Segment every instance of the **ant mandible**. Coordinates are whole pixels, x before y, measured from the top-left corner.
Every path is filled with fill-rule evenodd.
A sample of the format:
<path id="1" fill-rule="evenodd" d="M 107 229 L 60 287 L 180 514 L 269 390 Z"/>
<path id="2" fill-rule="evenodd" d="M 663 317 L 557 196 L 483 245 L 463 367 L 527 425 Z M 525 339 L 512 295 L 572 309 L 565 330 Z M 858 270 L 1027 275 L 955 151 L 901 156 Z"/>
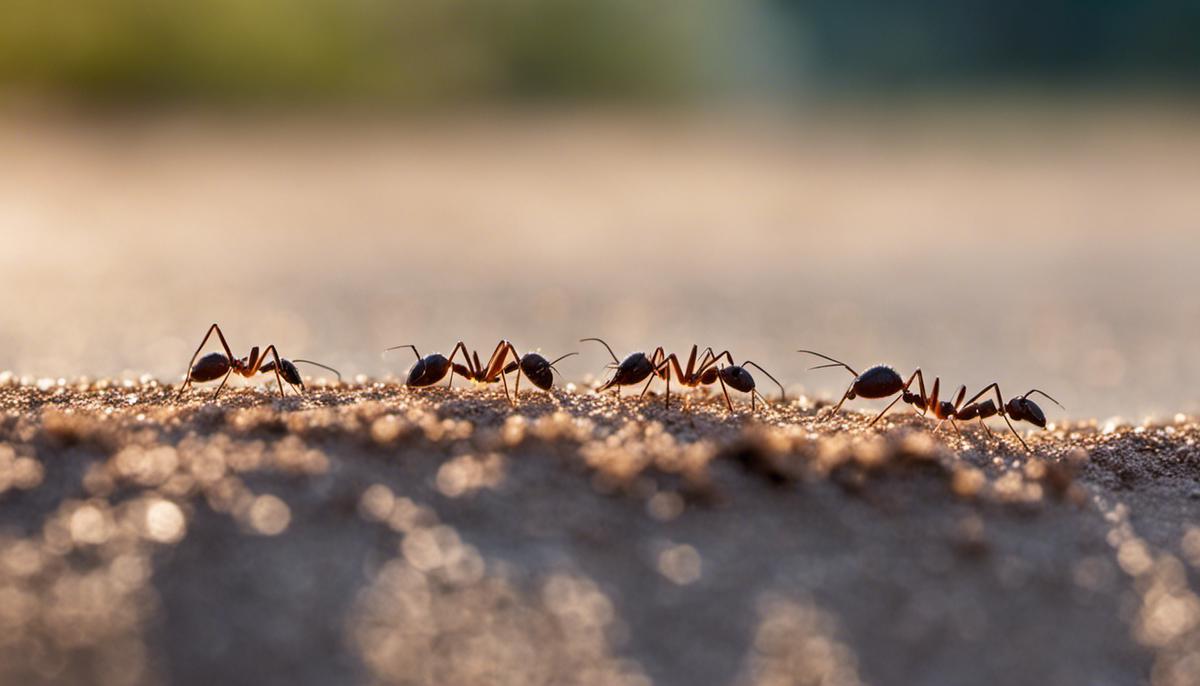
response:
<path id="1" fill-rule="evenodd" d="M 876 365 L 860 374 L 848 365 L 821 353 L 809 350 L 799 350 L 798 352 L 809 354 L 828 360 L 831 364 L 818 365 L 810 369 L 818 369 L 836 367 L 843 367 L 855 377 L 843 396 L 830 414 L 836 414 L 846 400 L 852 400 L 858 397 L 869 399 L 879 399 L 898 394 L 867 426 L 873 426 L 900 400 L 920 409 L 924 415 L 929 403 L 926 395 L 922 371 L 919 367 L 905 382 L 895 369 L 886 365 Z M 909 389 L 914 380 L 918 380 L 920 395 L 912 393 Z"/>
<path id="2" fill-rule="evenodd" d="M 243 358 L 235 358 L 218 324 L 213 323 L 188 363 L 185 380 L 176 397 L 178 401 L 192 383 L 201 383 L 223 378 L 211 399 L 215 401 L 224 387 L 230 375 L 236 373 L 248 379 L 258 373 L 275 373 L 281 399 L 284 395 L 282 382 L 287 381 L 299 393 L 304 390 L 303 381 L 295 363 L 305 363 L 323 368 L 336 374 L 340 383 L 342 375 L 335 369 L 314 361 L 298 359 L 294 361 L 280 358 L 274 345 L 268 345 L 260 355 L 258 346 L 252 347 L 248 356 Z M 197 360 L 198 355 L 215 331 L 224 349 L 224 354 L 217 352 L 210 353 Z M 267 360 L 269 352 L 272 359 Z"/>
<path id="3" fill-rule="evenodd" d="M 698 346 L 694 344 L 690 353 L 685 371 L 674 353 L 668 355 L 666 359 L 674 369 L 677 380 L 683 386 L 693 388 L 702 385 L 720 384 L 729 412 L 734 411 L 726 386 L 731 387 L 738 391 L 751 394 L 752 412 L 756 410 L 756 396 L 768 404 L 767 400 L 756 389 L 755 379 L 744 367 L 751 365 L 765 374 L 781 388 L 781 401 L 786 399 L 785 391 L 781 383 L 768 372 L 755 362 L 748 360 L 741 365 L 736 365 L 729 350 L 714 355 L 712 347 L 707 348 L 697 365 Z M 729 365 L 720 367 L 716 366 L 723 357 Z"/>

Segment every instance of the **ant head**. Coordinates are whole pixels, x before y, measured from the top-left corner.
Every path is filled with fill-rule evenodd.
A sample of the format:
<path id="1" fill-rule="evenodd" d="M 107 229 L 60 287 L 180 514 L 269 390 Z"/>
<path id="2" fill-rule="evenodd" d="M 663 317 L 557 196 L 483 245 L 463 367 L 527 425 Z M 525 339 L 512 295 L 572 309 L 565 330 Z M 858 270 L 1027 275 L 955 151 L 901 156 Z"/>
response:
<path id="1" fill-rule="evenodd" d="M 1006 411 L 1009 416 L 1015 420 L 1020 421 L 1026 421 L 1040 428 L 1045 428 L 1047 423 L 1043 410 L 1033 401 L 1025 397 L 1016 397 L 1009 400 L 1006 404 Z"/>
<path id="2" fill-rule="evenodd" d="M 438 382 L 449 372 L 451 365 L 450 361 L 444 356 L 437 352 L 417 361 L 412 367 L 406 380 L 406 385 L 414 387 L 428 386 Z"/>
<path id="3" fill-rule="evenodd" d="M 627 385 L 639 383 L 655 372 L 654 366 L 649 358 L 642 352 L 629 354 L 617 367 L 612 380 L 615 385 Z"/>
<path id="4" fill-rule="evenodd" d="M 720 369 L 718 373 L 723 382 L 733 388 L 741 392 L 750 392 L 754 390 L 756 385 L 752 376 L 743 366 L 727 366 Z"/>
<path id="5" fill-rule="evenodd" d="M 292 361 L 285 359 L 280 359 L 279 371 L 284 380 L 293 385 L 303 389 L 304 385 L 298 369 Z"/>

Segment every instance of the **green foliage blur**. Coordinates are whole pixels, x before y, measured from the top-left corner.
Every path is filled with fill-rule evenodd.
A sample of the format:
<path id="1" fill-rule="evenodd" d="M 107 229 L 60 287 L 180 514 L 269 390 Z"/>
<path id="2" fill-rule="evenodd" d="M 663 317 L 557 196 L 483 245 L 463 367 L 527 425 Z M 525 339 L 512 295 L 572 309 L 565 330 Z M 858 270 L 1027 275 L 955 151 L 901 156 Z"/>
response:
<path id="1" fill-rule="evenodd" d="M 1014 82 L 1161 84 L 1167 89 L 1196 85 L 1200 65 L 1200 2 L 1191 0 L 1051 0 L 1024 3 L 1001 0 L 551 0 L 9 0 L 0 0 L 0 96 L 33 93 L 86 101 L 148 102 L 161 101 L 249 102 L 262 101 L 361 102 L 406 105 L 558 99 L 674 100 L 752 91 L 786 96 L 844 89 L 875 94 L 933 88 L 979 87 Z"/>
<path id="2" fill-rule="evenodd" d="M 28 91 L 99 100 L 361 100 L 417 103 L 500 98 L 584 97 L 671 97 L 703 89 L 714 70 L 703 54 L 714 41 L 705 33 L 722 24 L 721 15 L 735 4 L 722 0 L 253 0 L 11 0 L 0 21 L 0 88 L 7 91 Z"/>

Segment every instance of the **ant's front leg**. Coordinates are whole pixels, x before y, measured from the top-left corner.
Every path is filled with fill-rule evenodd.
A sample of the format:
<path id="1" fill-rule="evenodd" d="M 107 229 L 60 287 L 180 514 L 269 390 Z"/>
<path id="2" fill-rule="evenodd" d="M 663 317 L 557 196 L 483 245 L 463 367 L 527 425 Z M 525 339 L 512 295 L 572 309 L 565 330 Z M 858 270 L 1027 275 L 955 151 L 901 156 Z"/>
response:
<path id="1" fill-rule="evenodd" d="M 830 413 L 831 417 L 837 414 L 844 403 L 850 396 L 853 391 L 855 384 L 853 380 L 839 402 L 835 406 Z"/>
<path id="2" fill-rule="evenodd" d="M 264 350 L 262 355 L 259 359 L 255 361 L 253 366 L 246 376 L 250 376 L 257 372 L 261 365 L 262 361 L 266 359 L 268 350 L 271 354 L 273 363 L 272 371 L 275 373 L 281 399 L 285 397 L 280 370 L 283 366 L 273 343 Z"/>

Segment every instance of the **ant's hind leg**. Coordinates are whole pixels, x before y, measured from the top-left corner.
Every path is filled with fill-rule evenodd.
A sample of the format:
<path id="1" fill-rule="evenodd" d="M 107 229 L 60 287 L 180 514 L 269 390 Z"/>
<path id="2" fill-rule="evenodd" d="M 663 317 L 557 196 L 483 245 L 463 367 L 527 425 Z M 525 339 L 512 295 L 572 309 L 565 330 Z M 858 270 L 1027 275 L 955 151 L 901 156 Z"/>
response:
<path id="1" fill-rule="evenodd" d="M 729 412 L 732 413 L 734 412 L 734 408 L 727 390 L 726 386 L 723 381 L 719 376 L 718 381 L 721 387 L 727 406 Z"/>
<path id="2" fill-rule="evenodd" d="M 899 395 L 880 412 L 868 425 L 869 428 L 879 421 L 887 412 L 891 410 L 893 406 L 903 398 L 903 394 Z"/>
<path id="3" fill-rule="evenodd" d="M 226 374 L 223 378 L 221 383 L 216 390 L 210 400 L 215 401 L 226 384 L 229 377 L 232 373 L 232 367 Z"/>
<path id="4" fill-rule="evenodd" d="M 854 387 L 853 381 L 847 389 L 842 398 L 833 409 L 830 414 L 831 416 L 837 414 L 844 403 L 849 397 Z"/>
<path id="5" fill-rule="evenodd" d="M 1007 415 L 1001 415 L 1005 420 L 1011 431 L 1028 453 L 1032 454 L 1032 451 L 1008 418 Z"/>
<path id="6" fill-rule="evenodd" d="M 994 437 L 994 434 L 987 425 L 982 416 L 981 418 L 980 416 L 979 421 L 980 424 L 990 437 Z"/>
<path id="7" fill-rule="evenodd" d="M 185 390 L 191 385 L 191 372 L 193 363 L 215 330 L 231 364 L 235 358 L 217 323 L 213 323 L 208 330 L 190 360 L 185 371 L 185 382 L 181 385 L 180 390 L 176 397 L 176 400 L 180 399 Z"/>

